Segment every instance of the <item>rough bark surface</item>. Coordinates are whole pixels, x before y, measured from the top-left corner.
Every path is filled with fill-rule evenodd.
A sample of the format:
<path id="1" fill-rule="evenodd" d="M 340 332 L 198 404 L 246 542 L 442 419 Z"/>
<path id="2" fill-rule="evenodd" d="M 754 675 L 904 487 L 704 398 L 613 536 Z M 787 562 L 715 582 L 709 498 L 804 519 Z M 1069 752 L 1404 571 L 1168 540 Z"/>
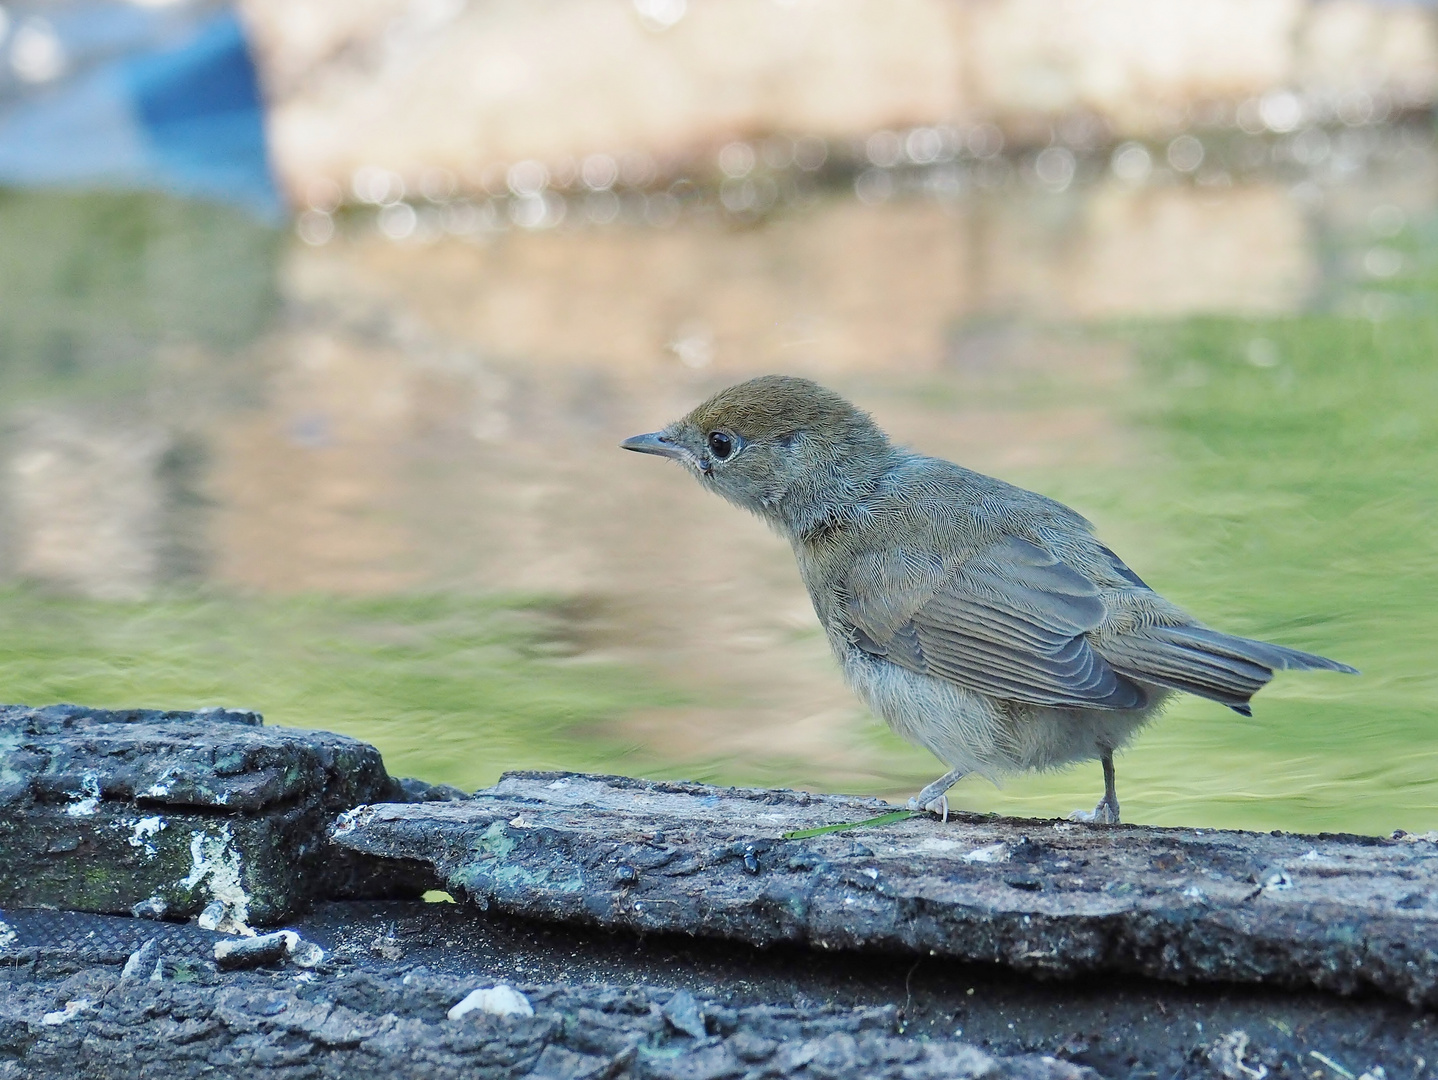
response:
<path id="1" fill-rule="evenodd" d="M 37 960 L 0 975 L 0 1080 L 127 1080 L 161 1076 L 175 1080 L 204 1076 L 417 1080 L 456 1078 L 579 1080 L 624 1077 L 670 1080 L 783 1077 L 835 1080 L 1093 1080 L 1092 1070 L 1044 1056 L 996 1057 L 956 1040 L 903 1039 L 896 1009 L 732 1007 L 678 991 L 639 987 L 526 985 L 516 987 L 531 1015 L 495 1015 L 480 1008 L 450 1020 L 447 1012 L 485 982 L 415 970 L 404 973 L 258 972 L 219 974 L 198 963 L 160 959 L 160 973 L 125 976 L 112 968 L 87 967 L 71 972 Z"/>
<path id="2" fill-rule="evenodd" d="M 763 945 L 793 941 L 828 949 L 882 950 L 1005 965 L 1016 971 L 1056 977 L 1115 971 L 1177 981 L 1235 982 L 1352 992 L 1372 990 L 1430 1006 L 1438 1003 L 1438 843 L 1420 838 L 1381 839 L 1346 835 L 1308 836 L 1140 827 L 1096 827 L 1064 822 L 958 816 L 945 824 L 929 817 L 788 841 L 783 832 L 872 817 L 893 807 L 873 800 L 557 773 L 514 773 L 467 801 L 364 807 L 342 815 L 333 831 L 338 844 L 365 855 L 427 863 L 470 903 L 528 917 L 645 932 L 674 932 Z"/>
<path id="3" fill-rule="evenodd" d="M 1102 1076 L 1138 1080 L 1252 1080 L 1266 1069 L 1268 1080 L 1346 1080 L 1367 1073 L 1372 1080 L 1438 1079 L 1438 1016 L 1380 996 L 1342 998 L 1319 992 L 1287 992 L 1258 987 L 1188 987 L 1131 977 L 1038 981 L 993 965 L 963 965 L 946 958 L 814 950 L 788 944 L 760 950 L 680 935 L 631 935 L 521 919 L 464 905 L 402 901 L 322 903 L 288 927 L 325 952 L 317 967 L 302 971 L 298 951 L 250 979 L 215 978 L 210 962 L 218 941 L 260 943 L 264 938 L 231 938 L 193 926 L 83 913 L 0 910 L 0 1004 L 13 991 L 48 1004 L 52 1027 L 81 992 L 80 971 L 106 965 L 150 986 L 201 987 L 321 988 L 352 1009 L 344 989 L 375 979 L 396 1000 L 442 975 L 454 994 L 499 983 L 515 987 L 561 985 L 592 990 L 648 986 L 651 999 L 670 1006 L 673 991 L 687 990 L 702 1013 L 767 1005 L 798 1018 L 893 1016 L 896 1033 L 913 1042 L 967 1042 L 995 1059 L 1051 1057 L 1090 1067 Z M 196 1054 L 182 1041 L 164 1051 L 137 1028 L 105 1046 L 104 1063 L 132 1054 L 154 1065 L 150 1075 L 168 1077 L 171 1059 L 184 1063 Z M 0 1035 L 0 1062 L 14 1061 L 34 1076 L 36 1056 L 26 1050 L 34 1014 L 23 1014 L 24 1034 Z M 322 1075 L 323 1051 L 282 1075 Z M 226 1058 L 216 1075 L 250 1076 L 253 1070 Z M 66 1021 L 95 1017 L 77 1004 Z M 682 1024 L 688 1014 L 669 1009 Z"/>
<path id="4" fill-rule="evenodd" d="M 174 916 L 191 916 L 218 902 L 224 920 L 265 924 L 282 920 L 320 896 L 392 891 L 394 884 L 366 879 L 367 869 L 331 849 L 325 830 L 335 814 L 358 803 L 406 798 L 401 786 L 387 775 L 377 749 L 356 740 L 335 734 L 266 727 L 255 713 L 220 710 L 198 712 L 112 711 L 62 705 L 38 709 L 0 706 L 0 904 L 129 914 L 138 904 Z"/>

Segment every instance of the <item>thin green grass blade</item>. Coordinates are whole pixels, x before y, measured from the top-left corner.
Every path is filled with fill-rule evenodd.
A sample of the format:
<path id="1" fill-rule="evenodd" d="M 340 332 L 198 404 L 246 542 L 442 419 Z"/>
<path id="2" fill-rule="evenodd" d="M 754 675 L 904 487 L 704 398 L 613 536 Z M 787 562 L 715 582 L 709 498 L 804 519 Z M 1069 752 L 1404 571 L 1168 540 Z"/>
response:
<path id="1" fill-rule="evenodd" d="M 859 828 L 885 825 L 907 820 L 923 815 L 924 811 L 898 810 L 854 823 L 842 823 L 792 831 L 783 834 L 783 839 L 790 840 L 811 838 L 816 836 Z"/>

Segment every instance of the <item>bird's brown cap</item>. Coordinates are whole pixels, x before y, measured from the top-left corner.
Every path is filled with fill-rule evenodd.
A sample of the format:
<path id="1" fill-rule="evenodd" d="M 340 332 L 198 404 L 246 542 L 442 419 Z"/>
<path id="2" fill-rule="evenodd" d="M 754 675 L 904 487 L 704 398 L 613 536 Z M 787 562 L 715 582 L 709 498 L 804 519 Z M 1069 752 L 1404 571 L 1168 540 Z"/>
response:
<path id="1" fill-rule="evenodd" d="M 749 440 L 771 439 L 794 432 L 827 432 L 836 434 L 857 429 L 874 429 L 870 417 L 836 393 L 807 379 L 781 375 L 765 375 L 721 390 L 692 411 L 685 419 L 701 431 L 727 429 Z"/>

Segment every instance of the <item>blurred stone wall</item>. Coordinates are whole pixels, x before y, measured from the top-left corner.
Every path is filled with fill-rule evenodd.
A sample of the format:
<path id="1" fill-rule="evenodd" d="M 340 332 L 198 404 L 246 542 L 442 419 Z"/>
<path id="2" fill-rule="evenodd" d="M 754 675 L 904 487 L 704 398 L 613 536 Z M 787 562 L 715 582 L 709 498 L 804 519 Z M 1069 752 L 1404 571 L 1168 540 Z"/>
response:
<path id="1" fill-rule="evenodd" d="M 500 164 L 537 158 L 558 174 L 583 154 L 637 152 L 663 169 L 734 139 L 779 132 L 845 141 L 887 127 L 996 122 L 1014 145 L 1069 141 L 1168 136 L 1185 127 L 1230 127 L 1272 94 L 1347 123 L 1379 120 L 1396 109 L 1428 106 L 1438 91 L 1438 22 L 1429 6 L 1362 0 L 344 0 L 242 0 L 271 101 L 270 136 L 278 174 L 300 201 L 318 183 L 348 185 L 356 170 L 370 164 L 399 174 L 414 191 L 426 170 L 446 170 L 477 189 Z"/>

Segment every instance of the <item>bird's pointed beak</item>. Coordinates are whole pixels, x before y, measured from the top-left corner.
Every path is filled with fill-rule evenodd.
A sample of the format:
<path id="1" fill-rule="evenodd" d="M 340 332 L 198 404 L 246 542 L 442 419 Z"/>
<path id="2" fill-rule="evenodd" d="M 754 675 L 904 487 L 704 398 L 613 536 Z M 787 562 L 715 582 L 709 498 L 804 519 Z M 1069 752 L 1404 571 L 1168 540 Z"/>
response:
<path id="1" fill-rule="evenodd" d="M 621 448 L 641 453 L 657 455 L 677 459 L 681 459 L 687 456 L 687 452 L 679 445 L 670 441 L 659 432 L 636 435 L 625 440 L 620 444 Z"/>

